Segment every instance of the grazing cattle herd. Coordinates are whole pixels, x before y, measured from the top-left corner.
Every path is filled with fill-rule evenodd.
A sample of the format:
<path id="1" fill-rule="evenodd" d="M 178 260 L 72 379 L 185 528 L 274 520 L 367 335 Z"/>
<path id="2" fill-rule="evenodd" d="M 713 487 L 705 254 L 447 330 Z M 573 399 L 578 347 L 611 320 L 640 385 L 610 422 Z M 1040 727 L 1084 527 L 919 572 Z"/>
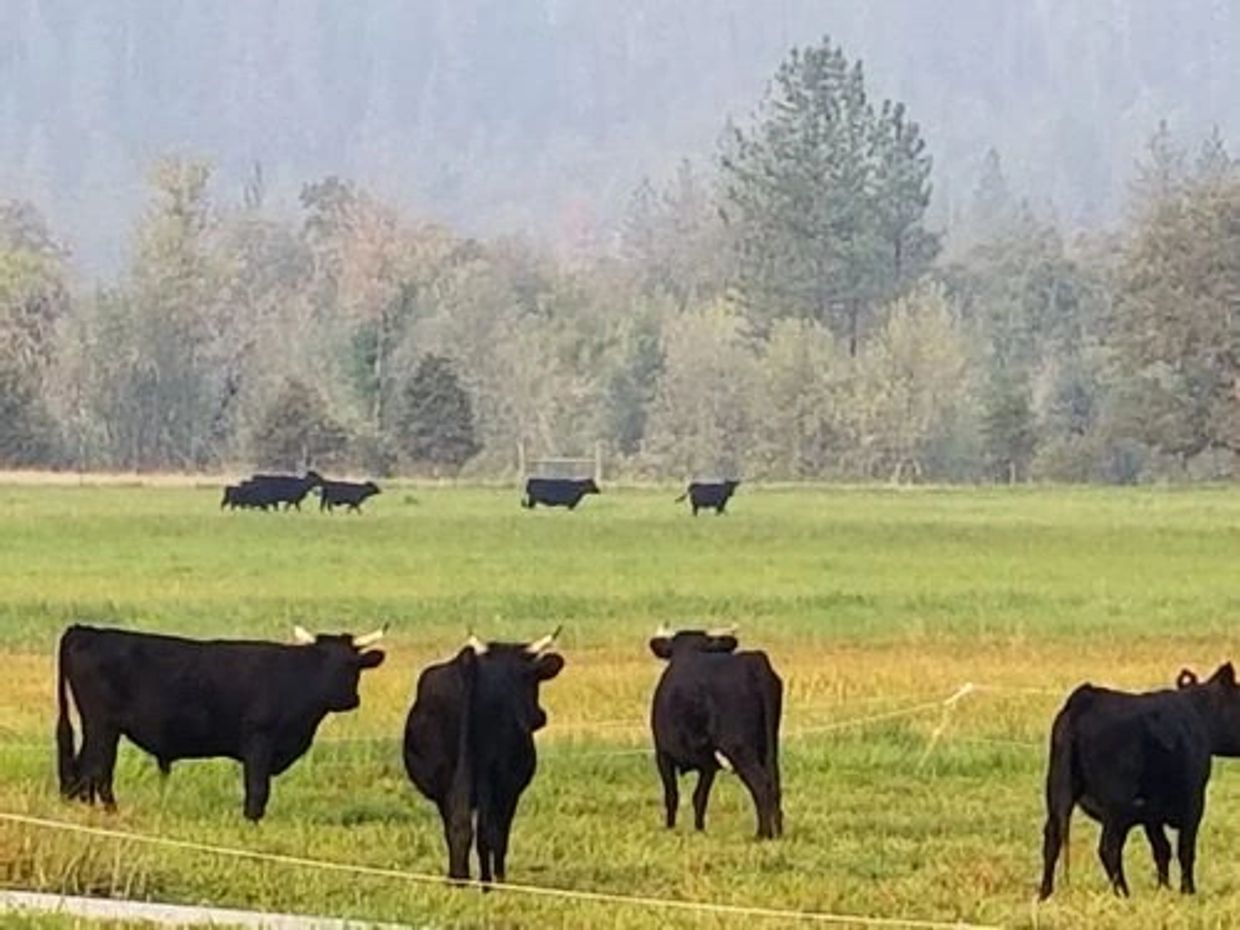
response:
<path id="1" fill-rule="evenodd" d="M 348 511 L 360 513 L 362 504 L 370 497 L 382 493 L 375 481 L 355 482 L 325 479 L 315 470 L 307 470 L 304 475 L 256 474 L 236 484 L 224 486 L 220 509 L 237 509 L 280 510 L 301 509 L 301 501 L 316 490 L 320 499 L 320 511 L 333 512 L 336 507 L 345 506 Z M 520 505 L 531 510 L 539 505 L 575 510 L 585 496 L 602 493 L 594 478 L 551 478 L 531 477 L 526 480 Z M 702 509 L 712 509 L 719 515 L 726 513 L 727 504 L 739 485 L 740 480 L 692 481 L 684 493 L 674 500 L 678 503 L 688 499 L 694 516 Z"/>
<path id="2" fill-rule="evenodd" d="M 296 626 L 293 644 L 224 640 L 214 642 L 73 624 L 60 637 L 57 682 L 57 765 L 62 796 L 115 808 L 113 774 L 121 735 L 152 756 L 165 777 L 177 760 L 225 757 L 242 763 L 245 818 L 258 822 L 266 811 L 271 781 L 305 754 L 325 716 L 358 708 L 360 674 L 383 663 L 385 653 L 372 648 L 385 633 L 313 635 Z M 1151 847 L 1160 885 L 1167 885 L 1172 852 L 1164 828 L 1176 829 L 1182 892 L 1193 893 L 1196 840 L 1212 756 L 1240 757 L 1240 691 L 1231 662 L 1202 682 L 1188 669 L 1180 672 L 1175 689 L 1133 694 L 1083 684 L 1071 694 L 1053 722 L 1047 778 L 1041 899 L 1053 894 L 1055 865 L 1068 838 L 1070 813 L 1077 804 L 1103 827 L 1098 853 L 1115 893 L 1129 894 L 1122 863 L 1123 844 L 1132 827 L 1142 826 Z M 511 828 L 521 794 L 534 778 L 537 762 L 534 734 L 548 723 L 539 701 L 540 685 L 560 675 L 566 662 L 554 647 L 559 630 L 531 643 L 469 641 L 453 658 L 422 670 L 403 733 L 403 766 L 416 789 L 433 803 L 442 821 L 451 880 L 468 880 L 470 846 L 475 845 L 481 882 L 504 881 Z M 704 831 L 709 794 L 719 769 L 734 770 L 754 800 L 758 839 L 775 839 L 784 833 L 778 745 L 784 686 L 764 651 L 739 651 L 735 628 L 723 630 L 659 630 L 648 643 L 652 653 L 667 664 L 653 693 L 650 721 L 668 828 L 676 826 L 679 774 L 699 773 L 693 795 L 694 827 Z M 82 747 L 75 751 L 69 694 L 81 720 Z"/>
<path id="3" fill-rule="evenodd" d="M 211 641 L 73 625 L 60 638 L 57 680 L 56 758 L 61 795 L 115 809 L 113 779 L 120 736 L 124 736 L 153 757 L 165 777 L 177 760 L 225 757 L 242 764 L 245 818 L 259 822 L 267 807 L 271 782 L 307 752 L 324 717 L 358 708 L 361 673 L 381 665 L 386 653 L 373 648 L 384 633 L 313 635 L 296 626 L 293 644 L 230 640 Z M 1196 844 L 1213 757 L 1240 757 L 1240 686 L 1229 662 L 1204 681 L 1185 668 L 1171 689 L 1134 694 L 1084 684 L 1072 692 L 1052 724 L 1046 780 L 1041 900 L 1053 894 L 1056 865 L 1068 841 L 1070 816 L 1077 805 L 1102 826 L 1098 855 L 1115 894 L 1129 894 L 1122 858 L 1127 835 L 1140 826 L 1150 845 L 1160 886 L 1167 886 L 1173 851 L 1165 829 L 1176 830 L 1182 892 L 1195 893 Z M 531 643 L 483 642 L 472 635 L 454 657 L 422 670 L 403 733 L 403 767 L 417 791 L 433 803 L 442 821 L 450 880 L 468 880 L 470 847 L 476 848 L 481 882 L 505 881 L 511 829 L 520 797 L 536 773 L 535 734 L 548 723 L 539 702 L 540 686 L 561 674 L 566 660 L 553 648 L 560 630 Z M 735 772 L 753 799 L 759 839 L 777 839 L 784 831 L 779 751 L 784 686 L 765 652 L 740 649 L 734 627 L 722 630 L 660 630 L 648 641 L 651 653 L 666 664 L 652 695 L 650 722 L 668 829 L 677 823 L 680 775 L 698 773 L 692 797 L 695 829 L 704 831 L 710 792 L 720 768 Z M 378 485 L 329 480 L 309 470 L 302 476 L 259 474 L 225 489 L 221 507 L 290 510 L 317 489 L 323 511 L 343 506 L 357 512 Z M 530 478 L 521 504 L 575 508 L 585 495 L 600 493 L 594 480 Z M 722 514 L 739 481 L 693 482 L 678 499 Z M 82 726 L 79 750 L 70 716 L 70 694 Z"/>

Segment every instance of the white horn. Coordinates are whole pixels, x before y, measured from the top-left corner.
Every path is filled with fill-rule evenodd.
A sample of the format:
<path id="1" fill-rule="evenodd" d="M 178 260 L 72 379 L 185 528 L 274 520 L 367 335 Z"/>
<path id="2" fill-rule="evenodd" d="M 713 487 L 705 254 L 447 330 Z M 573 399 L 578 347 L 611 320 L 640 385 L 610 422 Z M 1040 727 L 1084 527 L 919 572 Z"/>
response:
<path id="1" fill-rule="evenodd" d="M 474 633 L 470 632 L 466 643 L 466 647 L 471 649 L 477 655 L 484 655 L 488 650 L 488 646 L 483 642 L 478 639 Z"/>
<path id="2" fill-rule="evenodd" d="M 557 628 L 550 634 L 542 638 L 527 645 L 525 651 L 528 653 L 536 655 L 540 654 L 551 647 L 561 631 L 562 626 L 557 626 Z"/>
<path id="3" fill-rule="evenodd" d="M 293 631 L 294 643 L 301 645 L 310 645 L 315 643 L 315 637 L 306 630 L 301 625 L 295 625 Z"/>
<path id="4" fill-rule="evenodd" d="M 365 649 L 379 642 L 384 636 L 387 629 L 387 624 L 368 634 L 353 637 L 353 644 L 356 649 L 360 650 Z"/>
<path id="5" fill-rule="evenodd" d="M 712 637 L 733 636 L 737 633 L 738 627 L 735 623 L 726 627 L 713 629 L 707 631 L 707 635 Z"/>

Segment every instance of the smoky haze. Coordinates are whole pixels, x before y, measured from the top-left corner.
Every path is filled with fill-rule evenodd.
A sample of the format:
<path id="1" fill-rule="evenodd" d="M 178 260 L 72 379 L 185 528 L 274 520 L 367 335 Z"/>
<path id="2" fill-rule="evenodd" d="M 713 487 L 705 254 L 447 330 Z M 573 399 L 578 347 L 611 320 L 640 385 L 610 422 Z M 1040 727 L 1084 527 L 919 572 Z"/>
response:
<path id="1" fill-rule="evenodd" d="M 348 178 L 396 205 L 478 235 L 526 231 L 554 245 L 573 247 L 608 236 L 641 177 L 667 178 L 681 158 L 712 163 L 727 119 L 745 122 L 789 46 L 815 43 L 826 33 L 864 63 L 872 95 L 903 100 L 921 127 L 935 166 L 931 221 L 944 229 L 965 209 L 988 148 L 999 151 L 1010 186 L 1072 227 L 1095 226 L 1117 216 L 1143 142 L 1163 118 L 1184 139 L 1198 138 L 1216 124 L 1225 138 L 1240 137 L 1240 4 L 1218 0 L 1032 0 L 1028 2 L 889 0 L 632 0 L 371 0 L 365 3 L 4 0 L 0 9 L 0 193 L 32 201 L 74 251 L 77 270 L 107 277 L 123 263 L 152 162 L 169 152 L 202 157 L 214 164 L 217 197 L 236 200 L 258 164 L 268 205 L 293 207 L 302 184 L 333 174 Z"/>

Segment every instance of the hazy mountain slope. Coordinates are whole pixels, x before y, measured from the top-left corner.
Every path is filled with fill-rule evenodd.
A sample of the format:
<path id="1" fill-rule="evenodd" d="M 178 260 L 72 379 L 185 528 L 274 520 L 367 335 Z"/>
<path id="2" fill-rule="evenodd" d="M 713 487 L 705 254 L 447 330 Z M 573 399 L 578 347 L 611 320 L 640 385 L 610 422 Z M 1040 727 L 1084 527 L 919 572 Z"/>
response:
<path id="1" fill-rule="evenodd" d="M 591 234 L 613 217 L 642 174 L 661 174 L 680 157 L 709 158 L 727 114 L 744 119 L 787 47 L 830 33 L 866 63 L 872 91 L 905 99 L 923 126 L 939 168 L 938 216 L 946 218 L 968 198 L 984 148 L 998 146 L 1014 187 L 1052 201 L 1069 222 L 1097 221 L 1115 210 L 1139 148 L 1160 117 L 1190 138 L 1217 122 L 1231 140 L 1240 139 L 1240 3 L 1220 0 L 960 0 L 931 4 L 918 0 L 630 0 L 375 0 L 354 4 L 307 0 L 255 3 L 159 0 L 0 0 L 0 196 L 30 197 L 74 243 L 85 266 L 98 272 L 117 265 L 150 159 L 171 150 L 201 153 L 220 165 L 221 195 L 234 198 L 253 163 L 261 161 L 272 200 L 292 206 L 300 183 L 332 172 L 357 178 L 389 197 L 477 231 L 531 229 L 563 243 Z"/>

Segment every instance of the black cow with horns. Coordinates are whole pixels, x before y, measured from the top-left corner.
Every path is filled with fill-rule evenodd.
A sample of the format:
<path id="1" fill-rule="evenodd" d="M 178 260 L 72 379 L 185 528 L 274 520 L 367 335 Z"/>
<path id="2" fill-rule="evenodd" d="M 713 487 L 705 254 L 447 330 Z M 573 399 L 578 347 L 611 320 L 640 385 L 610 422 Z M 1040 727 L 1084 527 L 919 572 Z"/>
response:
<path id="1" fill-rule="evenodd" d="M 667 828 L 674 828 L 679 800 L 677 778 L 680 773 L 696 771 L 700 774 L 693 796 L 695 828 L 703 831 L 710 790 L 719 768 L 732 768 L 748 788 L 756 807 L 759 839 L 782 835 L 781 787 L 778 760 L 778 743 L 783 691 L 781 682 L 764 651 L 739 651 L 734 627 L 716 631 L 671 631 L 661 628 L 648 643 L 655 656 L 668 662 L 655 690 L 651 718 L 658 771 L 663 782 Z"/>
<path id="2" fill-rule="evenodd" d="M 557 676 L 565 665 L 562 657 L 551 650 L 559 631 L 529 644 L 481 642 L 471 635 L 465 647 L 450 661 L 425 668 L 418 680 L 415 701 L 407 717 L 403 748 L 406 771 L 417 789 L 436 805 L 442 819 L 448 850 L 449 878 L 469 879 L 469 851 L 476 823 L 477 849 L 481 881 L 504 880 L 511 825 L 520 795 L 533 778 L 537 763 L 533 734 L 547 723 L 539 703 L 539 685 Z"/>
<path id="3" fill-rule="evenodd" d="M 1171 847 L 1163 828 L 1176 829 L 1182 892 L 1195 893 L 1195 848 L 1213 756 L 1240 757 L 1240 693 L 1232 664 L 1228 661 L 1203 683 L 1187 668 L 1177 676 L 1177 689 L 1133 694 L 1084 684 L 1073 691 L 1052 725 L 1046 789 L 1047 818 L 1044 826 L 1042 900 L 1053 894 L 1055 865 L 1061 848 L 1067 845 L 1071 813 L 1076 804 L 1103 826 L 1098 855 L 1116 894 L 1129 894 L 1121 857 L 1127 835 L 1134 826 L 1142 826 L 1152 850 L 1160 886 L 1168 885 Z"/>
<path id="4" fill-rule="evenodd" d="M 57 751 L 61 795 L 115 808 L 113 777 L 119 739 L 123 735 L 155 758 L 166 776 L 176 760 L 227 757 L 243 763 L 246 818 L 256 822 L 264 816 L 272 777 L 283 773 L 309 748 L 318 726 L 327 714 L 352 710 L 360 704 L 358 689 L 361 672 L 381 665 L 385 653 L 370 649 L 383 635 L 382 630 L 363 636 L 310 634 L 297 626 L 294 645 L 255 641 L 198 641 L 177 637 L 73 625 L 62 635 L 59 645 Z M 68 696 L 70 689 L 81 720 L 83 739 L 80 753 L 75 754 Z"/>

